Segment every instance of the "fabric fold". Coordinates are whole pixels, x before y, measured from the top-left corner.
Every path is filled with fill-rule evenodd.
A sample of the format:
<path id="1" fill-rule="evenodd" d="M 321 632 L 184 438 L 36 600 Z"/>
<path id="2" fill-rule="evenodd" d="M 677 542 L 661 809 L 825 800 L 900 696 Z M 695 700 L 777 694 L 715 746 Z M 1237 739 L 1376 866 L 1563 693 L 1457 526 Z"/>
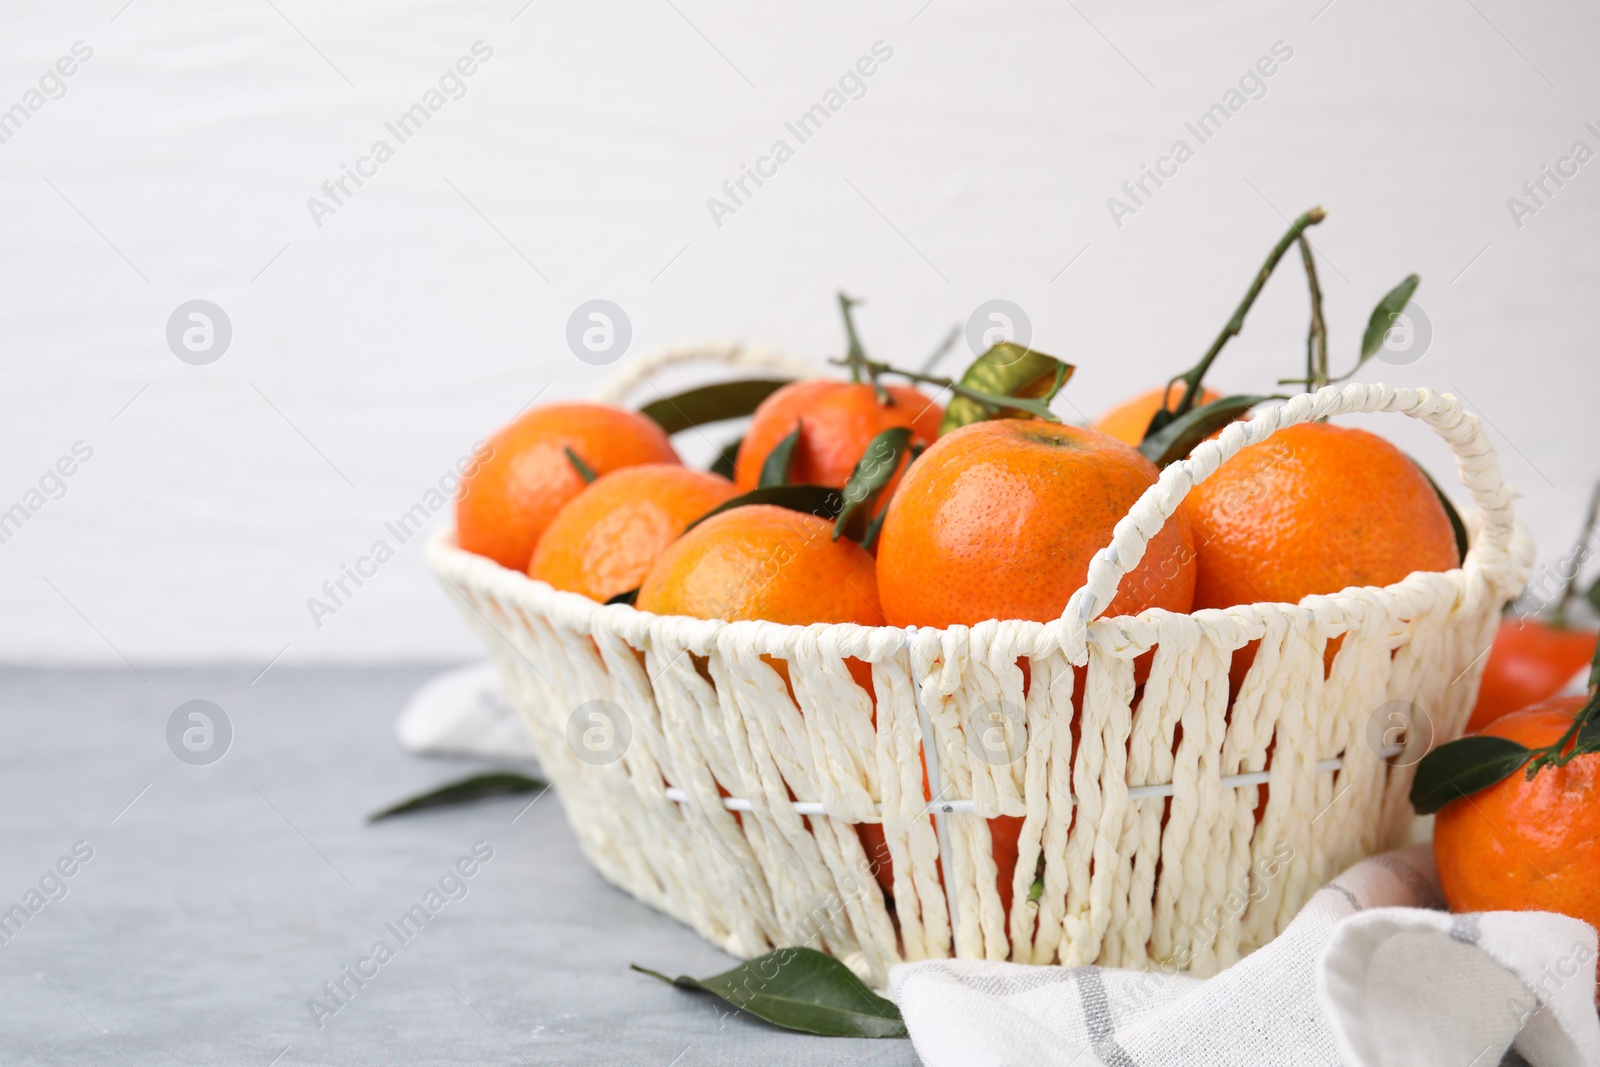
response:
<path id="1" fill-rule="evenodd" d="M 1315 894 L 1283 934 L 1234 966 L 1205 981 L 1162 970 L 1039 967 L 982 961 L 944 960 L 901 965 L 890 973 L 890 996 L 899 1003 L 917 1051 L 928 1067 L 997 1067 L 1028 1064 L 1129 1067 L 1311 1064 L 1356 1067 L 1479 1067 L 1526 1062 L 1534 1067 L 1590 1067 L 1600 1063 L 1600 1023 L 1595 1010 L 1596 933 L 1589 925 L 1563 916 L 1534 912 L 1451 916 L 1443 907 L 1428 845 L 1374 856 L 1355 865 Z"/>

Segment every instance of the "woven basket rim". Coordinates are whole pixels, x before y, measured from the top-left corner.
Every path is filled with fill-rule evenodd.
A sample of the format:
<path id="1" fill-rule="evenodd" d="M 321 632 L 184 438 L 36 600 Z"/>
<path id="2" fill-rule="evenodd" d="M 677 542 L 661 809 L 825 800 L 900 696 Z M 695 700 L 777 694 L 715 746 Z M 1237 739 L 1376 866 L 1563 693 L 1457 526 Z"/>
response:
<path id="1" fill-rule="evenodd" d="M 655 632 L 702 654 L 720 640 L 747 640 L 767 654 L 785 656 L 808 642 L 838 654 L 875 662 L 905 647 L 966 635 L 1024 654 L 1044 654 L 1056 647 L 1081 664 L 1091 641 L 1107 646 L 1149 648 L 1138 631 L 1150 632 L 1141 620 L 1186 618 L 1210 633 L 1238 638 L 1238 646 L 1262 636 L 1269 616 L 1314 622 L 1329 636 L 1346 632 L 1364 617 L 1412 618 L 1447 603 L 1457 604 L 1476 594 L 1513 595 L 1531 566 L 1531 546 L 1520 546 L 1511 493 L 1503 480 L 1493 448 L 1477 419 L 1463 409 L 1458 398 L 1426 389 L 1399 389 L 1378 383 L 1351 383 L 1343 387 L 1327 386 L 1257 411 L 1248 422 L 1234 422 L 1183 459 L 1167 466 L 1117 523 L 1108 543 L 1090 560 L 1083 584 L 1069 596 L 1059 617 L 1050 621 L 994 620 L 943 629 L 875 627 L 847 623 L 792 625 L 753 620 L 731 622 L 649 614 L 629 605 L 602 605 L 577 594 L 561 592 L 524 574 L 459 549 L 448 527 L 429 540 L 428 558 L 437 575 L 454 585 L 452 574 L 466 575 L 518 603 L 592 635 L 597 625 L 640 643 Z M 1179 614 L 1153 608 L 1134 616 L 1100 618 L 1124 577 L 1138 565 L 1152 536 L 1173 517 L 1186 493 L 1244 447 L 1267 440 L 1281 428 L 1334 415 L 1382 411 L 1404 414 L 1427 422 L 1455 453 L 1462 482 L 1481 509 L 1461 565 L 1446 572 L 1415 572 L 1389 586 L 1353 586 L 1335 593 L 1310 595 L 1293 604 L 1264 602 Z"/>
<path id="2" fill-rule="evenodd" d="M 788 653 L 807 640 L 837 645 L 842 654 L 870 661 L 891 655 L 914 640 L 940 642 L 948 635 L 988 633 L 1021 649 L 1057 647 L 1061 621 L 993 620 L 944 628 L 875 626 L 846 623 L 784 624 L 758 620 L 731 621 L 654 614 L 626 604 L 602 604 L 581 594 L 559 590 L 542 581 L 460 548 L 451 525 L 434 532 L 427 546 L 427 558 L 436 575 L 454 585 L 454 576 L 470 577 L 475 585 L 485 585 L 523 607 L 553 618 L 591 636 L 596 629 L 643 637 L 660 624 L 672 625 L 676 640 L 696 650 L 712 649 L 721 639 L 747 640 L 766 654 Z M 1349 631 L 1382 600 L 1399 601 L 1405 608 L 1397 613 L 1405 618 L 1466 596 L 1475 584 L 1490 585 L 1482 565 L 1470 555 L 1462 566 L 1439 572 L 1416 572 L 1389 586 L 1352 586 L 1333 594 L 1313 594 L 1296 603 L 1266 601 L 1180 613 L 1154 607 L 1136 615 L 1104 616 L 1089 624 L 1090 633 L 1103 636 L 1143 628 L 1141 624 L 1154 618 L 1186 617 L 1211 627 L 1238 626 L 1242 643 L 1260 636 L 1267 615 L 1314 617 L 1329 637 Z M 1521 564 L 1532 557 L 1532 544 L 1520 527 L 1512 556 Z M 1136 647 L 1126 654 L 1135 655 L 1144 650 Z"/>

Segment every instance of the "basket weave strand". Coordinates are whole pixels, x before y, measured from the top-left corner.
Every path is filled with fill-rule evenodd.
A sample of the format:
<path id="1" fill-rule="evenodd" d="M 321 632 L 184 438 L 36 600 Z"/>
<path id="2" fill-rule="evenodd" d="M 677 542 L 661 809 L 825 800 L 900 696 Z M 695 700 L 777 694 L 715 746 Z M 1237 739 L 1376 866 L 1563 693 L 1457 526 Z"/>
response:
<path id="1" fill-rule="evenodd" d="M 1411 767 L 1424 745 L 1457 736 L 1469 711 L 1500 608 L 1526 580 L 1531 548 L 1515 534 L 1510 495 L 1479 422 L 1447 394 L 1358 383 L 1308 394 L 1257 412 L 1170 466 L 1121 521 L 1057 621 L 997 621 L 942 630 L 826 625 L 802 627 L 656 616 L 567 594 L 459 550 L 447 533 L 430 544 L 429 562 L 491 651 L 586 855 L 605 878 L 740 957 L 802 943 L 836 954 L 880 989 L 895 961 L 953 956 L 1073 965 L 1172 966 L 1205 976 L 1275 936 L 1313 890 L 1345 864 L 1399 842 L 1409 833 Z M 1426 422 L 1449 444 L 1479 512 L 1472 548 L 1459 570 L 1281 604 L 1097 619 L 1187 491 L 1238 451 L 1285 426 L 1343 413 L 1399 412 Z M 569 718 L 597 699 L 621 709 L 631 736 L 613 763 L 584 761 L 569 743 Z M 1402 757 L 1385 763 L 1369 740 L 1371 721 L 1394 701 L 1420 706 L 1433 728 L 1408 730 Z M 987 818 L 1023 817 L 1009 913 L 1002 911 Z M 881 821 L 894 873 L 889 901 L 880 890 L 853 824 Z M 641 361 L 650 368 L 707 356 L 753 365 L 788 366 L 777 356 L 724 346 Z M 1254 663 L 1230 706 L 1227 674 L 1234 651 L 1258 640 Z M 996 709 L 1023 733 L 995 752 Z M 644 380 L 637 368 L 613 379 L 610 401 Z M 848 659 L 871 664 L 872 694 L 852 679 Z M 1134 688 L 1133 659 L 1154 650 L 1143 691 Z M 764 656 L 788 663 L 791 692 Z M 1263 787 L 1223 781 L 1263 772 Z M 1339 650 L 1325 673 L 1324 649 L 1337 637 Z M 1042 855 L 1042 894 L 1029 897 Z M 1138 787 L 1171 785 L 1171 798 Z M 924 756 L 933 803 L 924 796 Z"/>

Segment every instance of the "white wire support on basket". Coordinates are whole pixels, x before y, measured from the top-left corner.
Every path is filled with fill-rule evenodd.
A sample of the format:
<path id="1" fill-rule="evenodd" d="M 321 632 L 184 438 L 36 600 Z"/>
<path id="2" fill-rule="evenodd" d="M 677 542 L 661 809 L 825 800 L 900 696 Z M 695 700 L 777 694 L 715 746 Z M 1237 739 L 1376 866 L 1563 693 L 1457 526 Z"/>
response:
<path id="1" fill-rule="evenodd" d="M 975 803 L 971 800 L 928 801 L 922 810 L 924 814 L 969 814 L 975 812 Z M 1218 780 L 1224 789 L 1266 784 L 1270 775 L 1265 772 L 1253 772 L 1242 774 L 1224 776 Z M 1129 789 L 1129 799 L 1143 799 L 1174 796 L 1174 784 L 1136 786 Z M 798 815 L 825 815 L 829 813 L 819 802 L 792 801 L 791 806 Z M 720 801 L 727 811 L 756 811 L 754 803 L 746 798 L 725 797 Z M 1342 769 L 1344 761 L 1339 756 L 1315 763 L 1316 773 L 1330 773 Z M 668 786 L 664 791 L 665 796 L 676 803 L 687 803 L 692 800 L 683 790 Z M 1404 750 L 1403 746 L 1387 745 L 1377 751 L 1379 758 L 1390 758 L 1400 755 Z"/>
<path id="2" fill-rule="evenodd" d="M 1430 738 L 1409 730 L 1399 755 L 1366 739 L 1373 717 L 1398 701 L 1425 711 L 1436 743 L 1462 730 L 1502 605 L 1521 588 L 1531 562 L 1527 544 L 1513 541 L 1512 501 L 1485 433 L 1453 396 L 1355 383 L 1260 410 L 1168 468 L 1121 521 L 1057 621 L 1004 620 L 938 630 L 842 625 L 789 626 L 657 616 L 564 593 L 455 548 L 447 534 L 430 545 L 429 562 L 489 646 L 587 857 L 607 879 L 693 927 L 731 953 L 751 957 L 785 944 L 809 944 L 839 956 L 880 988 L 893 962 L 942 956 L 1139 967 L 1180 958 L 1191 973 L 1207 975 L 1275 935 L 1316 887 L 1351 862 L 1400 842 L 1409 832 L 1411 767 Z M 1394 412 L 1422 420 L 1446 441 L 1481 515 L 1461 568 L 1287 603 L 1104 619 L 1098 616 L 1186 492 L 1239 450 L 1288 425 L 1357 412 Z M 580 756 L 568 730 L 574 716 L 598 700 L 618 710 L 631 736 L 611 763 Z M 1018 742 L 1008 759 L 994 759 L 981 741 L 993 707 L 1014 708 Z M 991 825 L 1005 817 L 1018 826 L 1008 908 L 1000 891 Z M 883 893 L 856 828 L 878 822 L 894 870 Z M 1228 685 L 1234 651 L 1254 643 L 1254 661 L 1235 694 Z M 856 683 L 850 661 L 871 665 L 871 686 Z M 1148 678 L 1136 686 L 1133 660 L 1148 658 Z"/>
<path id="3" fill-rule="evenodd" d="M 952 814 L 973 814 L 976 810 L 975 801 L 969 800 L 931 800 L 923 807 L 923 813 L 937 818 Z M 1271 776 L 1265 771 L 1258 771 L 1219 777 L 1219 785 L 1226 789 L 1265 785 Z M 1164 784 L 1135 786 L 1128 788 L 1129 801 L 1175 796 L 1176 787 L 1172 782 Z M 750 799 L 724 796 L 721 801 L 723 807 L 730 812 L 756 811 L 756 807 Z M 793 801 L 790 806 L 799 815 L 828 815 L 825 806 L 819 802 Z M 1340 771 L 1344 765 L 1344 757 L 1333 757 L 1316 762 L 1314 766 L 1315 773 L 1324 774 Z M 1374 754 L 1381 759 L 1389 759 L 1401 755 L 1405 747 L 1400 745 L 1383 745 Z M 681 789 L 667 787 L 663 794 L 674 803 L 692 803 L 692 799 Z M 948 850 L 948 830 L 940 832 L 941 853 Z M 959 905 L 947 895 L 948 904 L 954 917 Z M 931 783 L 939 779 L 936 769 L 930 764 L 929 775 Z"/>

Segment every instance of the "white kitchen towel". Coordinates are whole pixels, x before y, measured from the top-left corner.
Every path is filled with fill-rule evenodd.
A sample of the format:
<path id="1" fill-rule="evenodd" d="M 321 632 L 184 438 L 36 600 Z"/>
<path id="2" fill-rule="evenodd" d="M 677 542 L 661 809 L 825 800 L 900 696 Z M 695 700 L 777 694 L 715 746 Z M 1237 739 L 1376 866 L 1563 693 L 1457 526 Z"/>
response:
<path id="1" fill-rule="evenodd" d="M 441 673 L 424 684 L 412 695 L 395 726 L 398 739 L 405 749 L 423 755 L 467 756 L 528 761 L 534 758 L 522 723 L 501 690 L 493 662 L 485 661 Z"/>
<path id="2" fill-rule="evenodd" d="M 1594 1067 L 1600 1063 L 1600 1021 L 1596 1014 L 1596 930 L 1581 921 L 1545 912 L 1452 915 L 1443 910 L 1429 845 L 1375 856 L 1352 867 L 1313 896 L 1282 936 L 1207 981 L 1153 971 L 1044 967 L 980 961 L 928 961 L 892 969 L 890 994 L 899 1004 L 917 1051 L 927 1067 L 1096 1067 L 1139 1067 L 1292 1064 L 1356 1067 L 1477 1067 L 1525 1062 L 1536 1067 Z"/>
<path id="3" fill-rule="evenodd" d="M 899 1003 L 918 1053 L 928 1067 L 1140 1067 L 1292 1064 L 1356 1067 L 1489 1067 L 1527 1062 L 1535 1067 L 1600 1067 L 1600 1023 L 1595 1010 L 1597 933 L 1584 922 L 1548 913 L 1448 914 L 1443 906 L 1428 845 L 1363 860 L 1315 894 L 1281 937 L 1207 981 L 1156 971 L 1029 966 L 981 961 L 933 961 L 897 966 L 891 973 L 891 996 Z M 489 663 L 448 671 L 417 690 L 396 727 L 403 746 L 418 753 L 529 759 L 532 752 Z"/>

